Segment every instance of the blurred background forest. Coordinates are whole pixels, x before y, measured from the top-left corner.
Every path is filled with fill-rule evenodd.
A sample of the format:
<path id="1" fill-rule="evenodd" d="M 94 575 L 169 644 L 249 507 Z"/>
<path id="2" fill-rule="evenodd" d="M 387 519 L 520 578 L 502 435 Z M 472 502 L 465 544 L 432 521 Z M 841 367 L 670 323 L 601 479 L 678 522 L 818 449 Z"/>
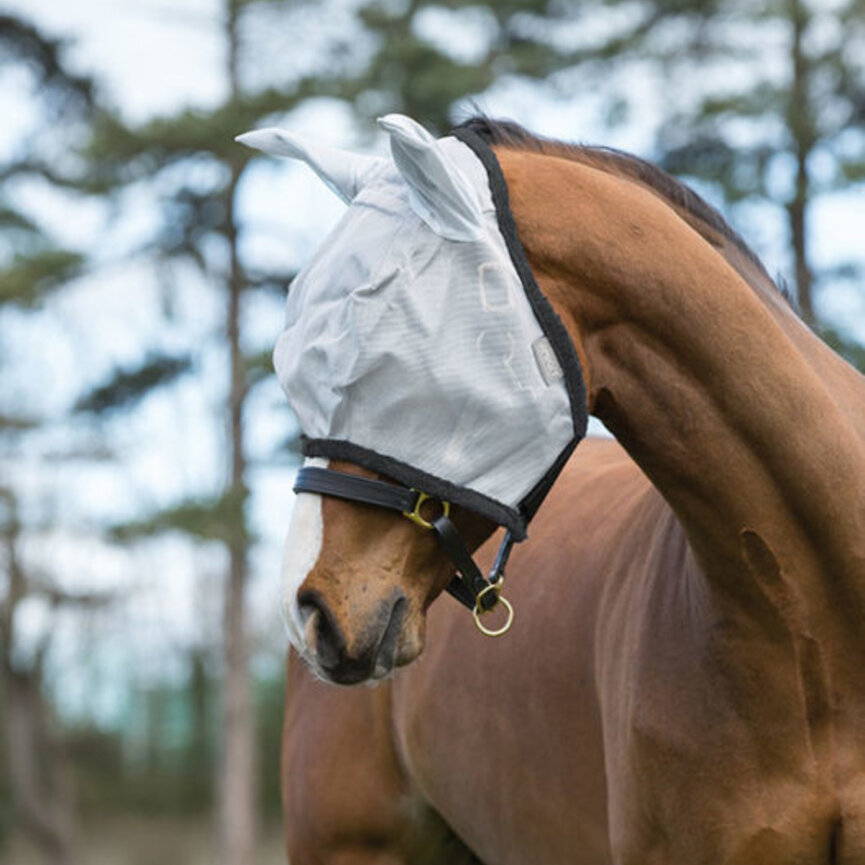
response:
<path id="1" fill-rule="evenodd" d="M 270 351 L 281 325 L 284 288 L 341 210 L 303 166 L 259 158 L 233 142 L 234 135 L 260 125 L 281 125 L 343 147 L 384 153 L 373 118 L 401 110 L 441 133 L 476 110 L 516 120 L 544 135 L 621 147 L 653 160 L 691 184 L 726 215 L 792 292 L 806 321 L 861 369 L 865 360 L 865 0 L 468 0 L 7 0 L 0 11 L 0 458 L 0 862 L 17 865 L 282 862 L 277 786 L 284 641 L 279 612 L 279 549 L 292 506 L 291 480 L 299 460 L 296 426 L 270 372 Z"/>

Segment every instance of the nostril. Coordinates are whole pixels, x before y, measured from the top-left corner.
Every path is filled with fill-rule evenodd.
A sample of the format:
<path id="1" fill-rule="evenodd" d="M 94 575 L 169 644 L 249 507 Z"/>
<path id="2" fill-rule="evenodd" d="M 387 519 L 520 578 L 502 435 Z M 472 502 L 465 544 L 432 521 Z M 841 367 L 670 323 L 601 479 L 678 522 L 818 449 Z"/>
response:
<path id="1" fill-rule="evenodd" d="M 393 670 L 399 637 L 407 610 L 407 600 L 401 591 L 393 603 L 376 654 L 374 675 L 381 677 Z"/>
<path id="2" fill-rule="evenodd" d="M 337 666 L 345 650 L 345 642 L 340 629 L 336 624 L 327 606 L 315 591 L 306 591 L 298 595 L 298 603 L 301 619 L 304 624 L 304 633 L 308 647 L 314 651 L 320 664 L 327 668 Z"/>
<path id="3" fill-rule="evenodd" d="M 309 597 L 307 597 L 308 593 L 298 597 L 298 606 L 301 622 L 305 625 L 310 618 L 320 610 L 320 606 L 317 601 Z"/>

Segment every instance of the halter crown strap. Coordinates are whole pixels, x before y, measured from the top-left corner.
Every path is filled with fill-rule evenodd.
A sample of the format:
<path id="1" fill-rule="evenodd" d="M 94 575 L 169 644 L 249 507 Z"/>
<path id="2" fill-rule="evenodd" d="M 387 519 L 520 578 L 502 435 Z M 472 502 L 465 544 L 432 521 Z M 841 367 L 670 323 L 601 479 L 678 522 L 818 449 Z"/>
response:
<path id="1" fill-rule="evenodd" d="M 497 587 L 503 577 L 504 568 L 513 543 L 511 533 L 507 532 L 489 579 L 485 578 L 469 552 L 449 516 L 449 504 L 443 501 L 444 512 L 429 524 L 416 514 L 419 505 L 427 496 L 417 490 L 390 483 L 320 467 L 308 466 L 298 470 L 293 491 L 321 494 L 399 511 L 421 525 L 435 531 L 437 540 L 456 568 L 458 573 L 447 587 L 447 591 L 457 600 L 475 613 L 492 609 L 499 600 L 498 592 L 489 590 Z"/>

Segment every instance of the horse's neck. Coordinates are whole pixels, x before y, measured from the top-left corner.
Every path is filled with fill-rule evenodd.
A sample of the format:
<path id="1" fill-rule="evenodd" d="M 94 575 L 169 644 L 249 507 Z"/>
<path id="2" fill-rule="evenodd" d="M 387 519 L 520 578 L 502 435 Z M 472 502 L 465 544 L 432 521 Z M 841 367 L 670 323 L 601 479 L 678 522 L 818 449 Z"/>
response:
<path id="1" fill-rule="evenodd" d="M 780 298 L 755 289 L 743 279 L 744 264 L 726 258 L 656 194 L 631 182 L 580 163 L 506 150 L 499 152 L 520 234 L 540 284 L 566 324 L 583 362 L 591 411 L 609 427 L 674 508 L 706 572 L 729 586 L 731 573 L 777 569 L 816 589 L 828 573 L 838 575 L 837 591 L 865 604 L 865 563 L 859 551 L 865 532 L 865 385 L 862 378 L 827 349 L 795 317 Z"/>

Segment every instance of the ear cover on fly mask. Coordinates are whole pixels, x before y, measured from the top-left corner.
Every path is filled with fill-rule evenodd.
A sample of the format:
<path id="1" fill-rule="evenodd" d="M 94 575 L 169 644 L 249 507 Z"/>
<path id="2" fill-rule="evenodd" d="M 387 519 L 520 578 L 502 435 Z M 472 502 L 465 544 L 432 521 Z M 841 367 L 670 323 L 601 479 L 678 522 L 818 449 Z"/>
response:
<path id="1" fill-rule="evenodd" d="M 305 161 L 327 185 L 334 192 L 348 205 L 360 190 L 374 175 L 388 164 L 388 159 L 359 155 L 318 143 L 313 144 L 285 130 L 271 127 L 245 133 L 234 138 L 240 143 L 268 154 Z"/>
<path id="2" fill-rule="evenodd" d="M 378 119 L 378 123 L 390 136 L 391 151 L 397 168 L 410 189 L 409 201 L 412 208 L 436 234 L 447 239 L 457 241 L 474 241 L 481 235 L 483 219 L 480 202 L 468 178 L 464 177 L 458 165 L 449 157 L 437 139 L 415 121 L 405 116 L 392 114 Z"/>

